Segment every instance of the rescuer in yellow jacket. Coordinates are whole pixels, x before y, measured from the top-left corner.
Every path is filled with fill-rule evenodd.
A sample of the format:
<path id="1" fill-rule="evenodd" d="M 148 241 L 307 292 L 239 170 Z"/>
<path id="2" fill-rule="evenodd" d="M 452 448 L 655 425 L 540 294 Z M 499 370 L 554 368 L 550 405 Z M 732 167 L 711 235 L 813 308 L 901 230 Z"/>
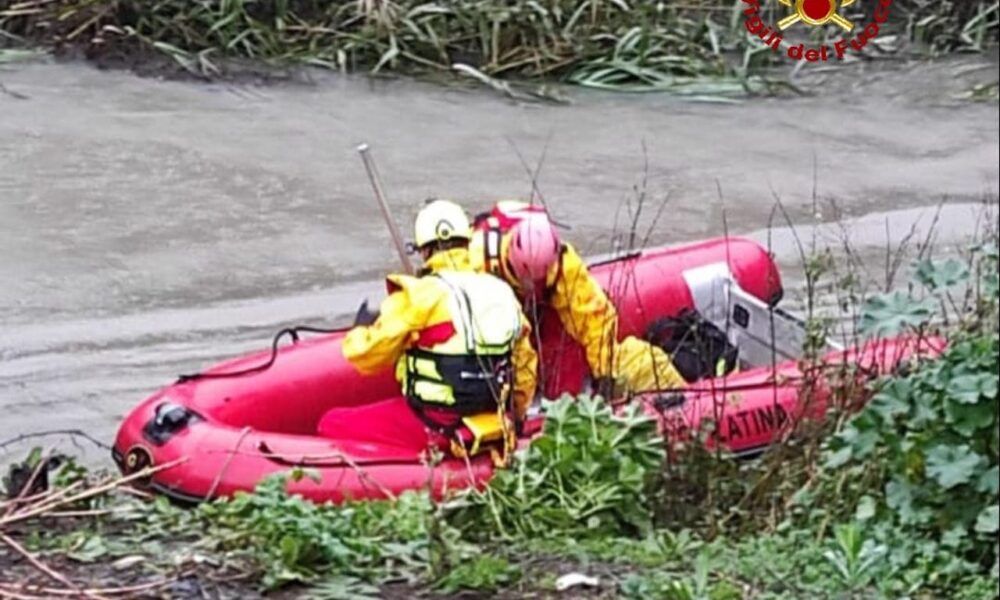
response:
<path id="1" fill-rule="evenodd" d="M 662 349 L 632 335 L 618 341 L 618 313 L 599 284 L 590 274 L 584 261 L 570 244 L 561 242 L 543 207 L 515 201 L 505 201 L 497 204 L 491 212 L 477 219 L 470 249 L 473 265 L 477 270 L 494 274 L 511 284 L 525 305 L 525 311 L 531 313 L 531 303 L 546 302 L 555 310 L 568 334 L 583 347 L 594 380 L 612 381 L 618 393 L 684 387 L 685 381 Z"/>
<path id="2" fill-rule="evenodd" d="M 375 315 L 367 312 L 366 303 L 359 312 L 355 327 L 346 334 L 341 348 L 345 357 L 361 374 L 372 374 L 394 364 L 404 396 L 363 406 L 335 409 L 324 415 L 318 427 L 320 434 L 339 440 L 372 442 L 421 450 L 445 438 L 455 453 L 474 453 L 487 446 L 484 442 L 500 442 L 509 451 L 514 427 L 524 419 L 535 392 L 537 356 L 530 343 L 530 327 L 510 286 L 494 276 L 473 271 L 468 250 L 471 228 L 464 209 L 448 201 L 436 200 L 423 207 L 415 222 L 415 240 L 425 264 L 420 276 L 392 275 L 387 278 L 391 292 Z"/>

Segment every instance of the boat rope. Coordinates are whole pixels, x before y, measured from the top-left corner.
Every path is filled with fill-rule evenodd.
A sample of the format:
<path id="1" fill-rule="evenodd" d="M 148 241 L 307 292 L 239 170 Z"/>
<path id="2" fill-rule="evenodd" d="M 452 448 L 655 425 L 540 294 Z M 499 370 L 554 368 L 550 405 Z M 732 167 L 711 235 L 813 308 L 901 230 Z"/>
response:
<path id="1" fill-rule="evenodd" d="M 277 332 L 272 341 L 270 357 L 266 362 L 247 368 L 235 371 L 219 372 L 202 372 L 180 375 L 176 382 L 178 384 L 201 379 L 234 378 L 265 371 L 275 364 L 278 354 L 278 348 L 281 338 L 287 335 L 291 338 L 293 344 L 297 343 L 302 332 L 325 334 L 335 333 L 343 329 L 330 329 L 307 326 L 293 326 L 295 327 L 284 328 Z"/>
<path id="2" fill-rule="evenodd" d="M 311 457 L 304 455 L 298 458 L 284 456 L 272 451 L 266 442 L 262 441 L 257 445 L 262 457 L 281 466 L 313 468 L 352 467 L 367 466 L 409 466 L 420 461 L 408 458 L 366 458 L 352 459 L 343 454 L 328 457 L 334 460 L 326 460 L 320 457 Z"/>

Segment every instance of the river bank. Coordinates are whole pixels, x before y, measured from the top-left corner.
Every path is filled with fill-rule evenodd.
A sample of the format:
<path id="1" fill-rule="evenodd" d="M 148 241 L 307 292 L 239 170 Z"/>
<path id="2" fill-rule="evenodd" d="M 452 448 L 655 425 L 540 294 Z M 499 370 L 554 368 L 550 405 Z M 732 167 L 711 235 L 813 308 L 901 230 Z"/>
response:
<path id="1" fill-rule="evenodd" d="M 567 82 L 586 87 L 627 91 L 654 90 L 714 96 L 772 93 L 783 87 L 770 77 L 771 66 L 788 64 L 782 57 L 788 48 L 773 42 L 778 22 L 796 11 L 791 6 L 763 6 L 754 0 L 695 0 L 681 4 L 588 0 L 426 3 L 419 0 L 217 2 L 191 3 L 182 1 L 94 3 L 81 0 L 23 0 L 0 2 L 0 46 L 44 48 L 62 55 L 81 56 L 105 66 L 124 66 L 145 74 L 183 75 L 211 80 L 230 77 L 288 77 L 288 70 L 308 65 L 346 72 L 405 73 L 443 81 L 467 77 L 509 93 L 551 99 L 544 87 L 531 86 L 514 93 L 507 82 Z M 852 52 L 851 60 L 891 56 L 935 56 L 955 52 L 982 51 L 996 45 L 998 28 L 997 2 L 934 3 L 917 0 L 883 1 L 875 11 L 867 3 L 841 7 L 837 19 L 855 30 L 847 34 L 835 25 L 782 29 L 786 44 L 826 42 L 844 34 L 844 47 L 855 33 L 864 39 Z M 761 26 L 773 34 L 765 41 Z"/>

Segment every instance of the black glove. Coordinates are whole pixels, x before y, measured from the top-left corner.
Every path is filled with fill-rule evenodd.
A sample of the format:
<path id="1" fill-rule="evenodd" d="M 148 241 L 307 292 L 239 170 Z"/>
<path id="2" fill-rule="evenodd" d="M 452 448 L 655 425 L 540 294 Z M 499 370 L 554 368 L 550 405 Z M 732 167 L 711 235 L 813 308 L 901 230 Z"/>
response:
<path id="1" fill-rule="evenodd" d="M 592 381 L 592 392 L 593 394 L 602 396 L 607 402 L 615 398 L 615 382 L 614 377 L 606 376 L 597 378 Z"/>
<path id="2" fill-rule="evenodd" d="M 354 320 L 354 326 L 368 326 L 374 323 L 379 318 L 379 311 L 371 311 L 369 308 L 367 299 L 365 299 L 359 307 Z"/>

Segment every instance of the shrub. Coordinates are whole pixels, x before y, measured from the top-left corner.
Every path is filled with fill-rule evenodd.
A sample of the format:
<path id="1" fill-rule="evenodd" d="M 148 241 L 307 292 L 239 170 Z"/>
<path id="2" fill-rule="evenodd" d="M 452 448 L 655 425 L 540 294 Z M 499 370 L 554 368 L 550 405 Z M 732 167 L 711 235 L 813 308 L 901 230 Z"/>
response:
<path id="1" fill-rule="evenodd" d="M 512 468 L 498 472 L 484 491 L 468 491 L 457 503 L 451 520 L 472 533 L 529 539 L 557 535 L 597 536 L 650 530 L 652 509 L 648 486 L 661 469 L 665 453 L 653 420 L 642 414 L 638 406 L 632 406 L 617 416 L 600 397 L 581 396 L 577 399 L 565 397 L 558 401 L 546 403 L 546 420 L 544 432 L 519 456 Z"/>
<path id="2" fill-rule="evenodd" d="M 1000 367 L 1000 339 L 996 317 L 998 294 L 996 248 L 975 248 L 971 270 L 955 261 L 923 262 L 917 266 L 916 279 L 930 292 L 925 299 L 915 300 L 899 293 L 870 302 L 865 320 L 870 331 L 887 332 L 903 330 L 926 331 L 931 326 L 927 318 L 940 307 L 940 319 L 947 321 L 952 308 L 960 324 L 939 359 L 885 380 L 869 404 L 830 440 L 826 457 L 826 484 L 811 504 L 832 517 L 839 510 L 849 509 L 870 535 L 884 539 L 892 537 L 890 562 L 906 569 L 921 561 L 931 564 L 925 571 L 932 576 L 954 575 L 991 566 L 997 573 L 1000 472 L 1000 399 L 998 395 L 998 371 Z M 955 293 L 956 286 L 965 285 L 965 293 Z M 942 551 L 956 560 L 941 560 Z"/>

